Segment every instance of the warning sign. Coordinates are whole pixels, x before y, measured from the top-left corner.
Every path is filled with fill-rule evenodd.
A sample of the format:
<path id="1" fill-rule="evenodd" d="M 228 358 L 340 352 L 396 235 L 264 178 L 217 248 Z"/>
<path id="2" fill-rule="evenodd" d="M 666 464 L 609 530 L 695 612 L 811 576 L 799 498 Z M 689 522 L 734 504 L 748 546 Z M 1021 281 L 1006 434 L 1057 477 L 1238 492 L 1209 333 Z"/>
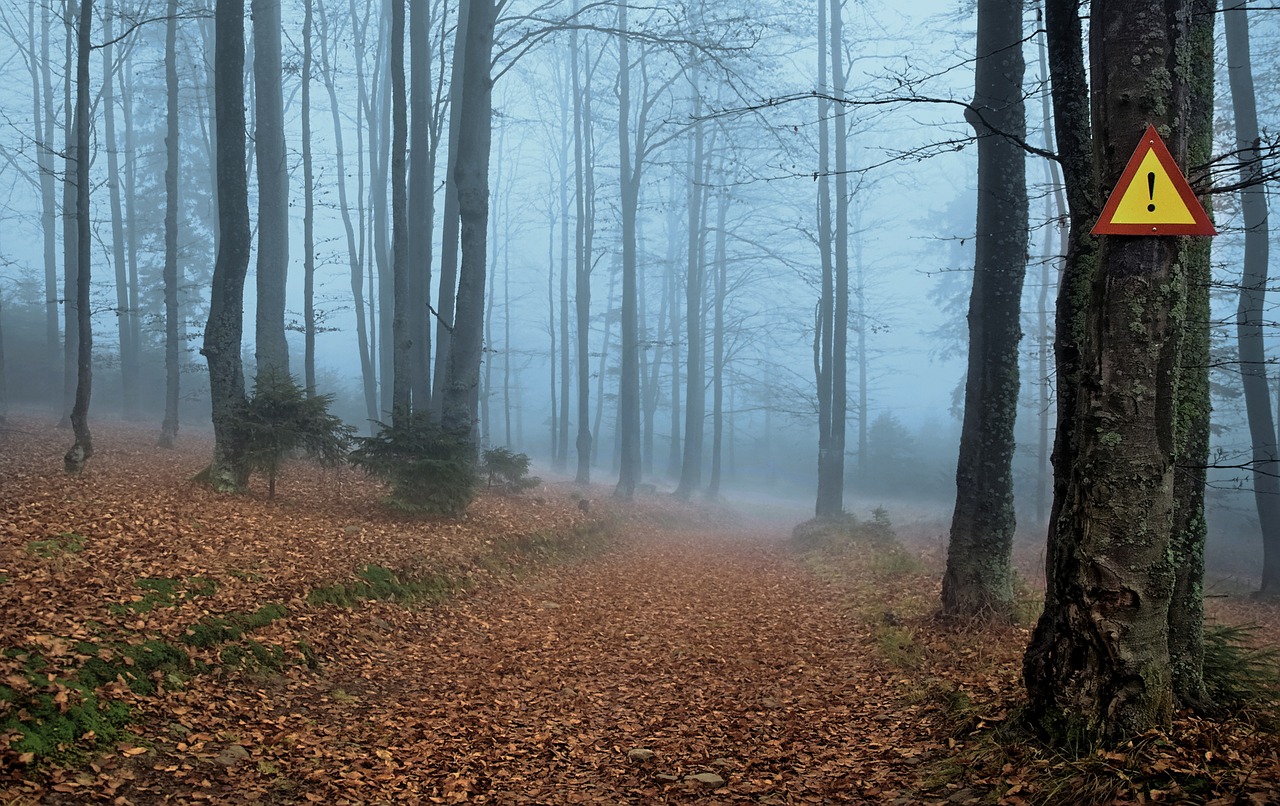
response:
<path id="1" fill-rule="evenodd" d="M 1216 230 L 1154 126 L 1149 125 L 1092 230 L 1092 234 L 1133 235 L 1217 235 Z"/>

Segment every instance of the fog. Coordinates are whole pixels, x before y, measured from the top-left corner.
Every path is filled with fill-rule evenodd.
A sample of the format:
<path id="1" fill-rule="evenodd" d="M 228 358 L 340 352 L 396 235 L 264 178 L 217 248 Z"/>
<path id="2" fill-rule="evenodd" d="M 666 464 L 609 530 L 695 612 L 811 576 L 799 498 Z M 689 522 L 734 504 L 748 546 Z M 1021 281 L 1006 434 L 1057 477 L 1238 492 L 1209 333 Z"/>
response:
<path id="1" fill-rule="evenodd" d="M 689 199 L 700 198 L 695 248 L 706 270 L 708 430 L 711 424 L 714 300 L 723 299 L 723 496 L 796 514 L 812 511 L 818 435 L 813 342 L 821 276 L 817 224 L 819 113 L 815 5 L 765 4 L 660 4 L 630 10 L 633 105 L 627 143 L 645 148 L 637 222 L 644 393 L 653 399 L 642 481 L 667 492 L 678 477 L 679 433 L 673 441 L 684 359 L 673 375 L 671 313 L 684 304 L 689 258 Z M 864 513 L 881 504 L 924 531 L 943 531 L 955 494 L 954 478 L 967 347 L 966 313 L 973 266 L 976 154 L 963 104 L 972 93 L 973 11 L 971 2 L 872 2 L 845 7 L 843 56 L 847 71 L 850 296 L 846 508 Z M 591 7 L 567 23 L 578 4 L 513 2 L 503 7 L 495 48 L 485 344 L 479 408 L 481 441 L 527 453 L 549 474 L 575 463 L 577 364 L 570 346 L 570 396 L 561 399 L 562 335 L 573 339 L 580 164 L 591 169 L 590 390 L 593 482 L 616 478 L 621 275 L 618 44 L 614 6 Z M 157 2 L 103 3 L 95 43 L 117 36 L 110 69 L 116 84 L 107 95 L 101 48 L 92 59 L 93 112 L 91 182 L 95 420 L 155 421 L 163 416 L 164 10 Z M 385 181 L 389 108 L 384 23 L 361 4 L 316 0 L 310 120 L 313 161 L 317 389 L 335 396 L 333 412 L 365 431 L 388 416 L 386 399 L 372 418 L 365 404 L 352 279 L 355 262 L 368 321 L 386 321 L 389 186 Z M 9 408 L 61 419 L 68 411 L 62 335 L 47 329 L 50 307 L 62 323 L 63 281 L 48 285 L 45 251 L 62 267 L 61 177 L 66 115 L 65 27 L 59 9 L 13 2 L 0 5 L 0 166 L 0 308 Z M 209 427 L 208 380 L 199 348 L 207 312 L 215 233 L 210 111 L 211 11 L 199 4 L 182 6 L 178 34 L 181 182 L 182 429 Z M 1029 545 L 1042 538 L 1047 478 L 1038 430 L 1053 423 L 1052 401 L 1041 400 L 1042 357 L 1050 354 L 1059 234 L 1045 162 L 1033 155 L 1027 165 L 1031 207 L 1031 256 L 1023 296 L 1022 387 L 1015 471 L 1020 529 Z M 301 376 L 305 346 L 302 130 L 302 1 L 282 0 L 283 91 L 290 191 L 286 320 L 292 372 Z M 430 1 L 429 101 L 439 127 L 432 136 L 434 217 L 409 226 L 431 228 L 430 304 L 438 311 L 454 3 Z M 1259 553 L 1246 479 L 1223 469 L 1210 491 L 1213 557 L 1225 573 L 1248 576 Z M 1227 367 L 1214 405 L 1215 450 L 1228 466 L 1248 445 L 1235 374 Z M 1045 145 L 1037 23 L 1028 9 L 1025 51 L 1029 143 Z M 1229 201 L 1219 208 L 1214 266 L 1225 284 L 1239 276 L 1240 228 Z M 142 337 L 137 407 L 127 405 L 121 355 L 121 318 L 135 317 Z M 254 254 L 246 287 L 244 356 L 247 376 L 254 364 Z M 251 25 L 248 76 L 250 211 L 256 210 Z M 55 170 L 56 225 L 42 218 L 42 171 Z M 388 399 L 383 332 L 367 327 L 383 397 Z M 554 407 L 568 407 L 568 456 L 556 456 Z M 581 136 L 572 129 L 574 93 L 589 109 Z M 694 128 L 703 133 L 705 171 L 692 163 Z M 578 89 L 570 79 L 570 37 L 577 43 Z M 116 272 L 130 283 L 122 306 Z M 353 228 L 348 237 L 339 187 Z M 560 298 L 566 271 L 568 310 Z"/>

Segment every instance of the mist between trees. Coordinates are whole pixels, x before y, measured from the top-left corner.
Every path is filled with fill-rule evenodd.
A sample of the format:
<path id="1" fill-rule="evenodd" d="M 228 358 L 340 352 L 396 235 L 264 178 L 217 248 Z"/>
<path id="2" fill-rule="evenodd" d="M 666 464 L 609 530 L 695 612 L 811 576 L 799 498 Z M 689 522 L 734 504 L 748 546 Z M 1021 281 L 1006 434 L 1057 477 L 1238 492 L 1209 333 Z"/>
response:
<path id="1" fill-rule="evenodd" d="M 1156 64 L 1182 58 L 1178 71 L 1120 62 L 1078 3 L 981 0 L 976 3 L 703 3 L 268 0 L 13 2 L 0 6 L 4 81 L 0 88 L 0 410 L 38 409 L 75 426 L 68 470 L 93 460 L 89 414 L 156 422 L 160 443 L 172 446 L 183 428 L 215 429 L 210 481 L 234 491 L 249 477 L 235 424 L 247 401 L 246 378 L 291 376 L 362 433 L 423 413 L 472 447 L 509 447 L 578 482 L 608 480 L 625 499 L 648 483 L 687 499 L 770 490 L 826 518 L 884 503 L 952 514 L 943 612 L 959 617 L 1007 618 L 1012 608 L 1010 553 L 1014 539 L 1049 541 L 1049 606 L 1028 662 L 1028 688 L 1055 725 L 1072 697 L 1108 702 L 1107 680 L 1155 664 L 1158 691 L 1083 718 L 1086 732 L 1110 735 L 1166 720 L 1173 702 L 1198 703 L 1196 625 L 1169 624 L 1169 599 L 1200 597 L 1203 555 L 1271 596 L 1280 591 L 1280 512 L 1265 187 L 1274 177 L 1275 92 L 1267 92 L 1280 35 L 1273 13 L 1247 14 L 1243 2 L 1114 3 L 1105 14 L 1135 14 L 1131 45 Z M 1219 227 L 1216 241 L 1088 234 L 1146 123 L 1155 124 Z M 1126 657 L 1137 641 L 1190 629 L 1188 653 L 1089 670 L 1096 690 L 1062 693 L 1044 687 L 1081 671 L 1060 666 L 1062 642 L 1099 628 L 1056 621 L 1083 573 L 1094 601 L 1134 636 L 1090 638 Z M 1085 568 L 1064 560 L 1104 499 L 1112 543 L 1085 547 Z M 1144 578 L 1099 575 L 1113 560 Z M 1182 565 L 1151 576 L 1168 548 Z"/>

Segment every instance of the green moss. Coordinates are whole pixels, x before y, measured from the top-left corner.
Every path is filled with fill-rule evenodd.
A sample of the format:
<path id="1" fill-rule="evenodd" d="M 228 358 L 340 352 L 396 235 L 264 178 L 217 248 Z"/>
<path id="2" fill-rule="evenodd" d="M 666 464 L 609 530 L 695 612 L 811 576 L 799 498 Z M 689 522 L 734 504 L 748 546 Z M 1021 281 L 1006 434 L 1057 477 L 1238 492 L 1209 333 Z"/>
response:
<path id="1" fill-rule="evenodd" d="M 181 602 L 204 596 L 210 596 L 217 592 L 218 586 L 215 580 L 197 576 L 185 580 L 178 578 L 145 577 L 137 580 L 136 585 L 145 592 L 140 599 L 129 602 L 109 605 L 109 611 L 116 614 L 139 613 L 146 613 L 158 608 L 174 606 Z"/>
<path id="2" fill-rule="evenodd" d="M 81 552 L 84 548 L 85 539 L 81 535 L 71 532 L 64 532 L 54 537 L 28 542 L 26 549 L 27 553 L 42 559 L 55 559 L 62 556 Z"/>
<path id="3" fill-rule="evenodd" d="M 211 616 L 203 618 L 188 629 L 182 638 L 182 642 L 191 646 L 206 648 L 238 639 L 247 632 L 267 626 L 276 620 L 286 617 L 288 613 L 287 608 L 279 604 L 266 604 L 253 613 L 233 613 L 219 617 Z"/>
<path id="4" fill-rule="evenodd" d="M 308 594 L 307 601 L 313 605 L 331 604 L 344 607 L 352 607 L 360 602 L 370 600 L 388 600 L 402 603 L 435 602 L 444 600 L 467 583 L 444 574 L 427 574 L 420 576 L 404 576 L 383 566 L 370 564 L 364 566 L 358 571 L 356 580 L 327 587 L 314 589 Z"/>

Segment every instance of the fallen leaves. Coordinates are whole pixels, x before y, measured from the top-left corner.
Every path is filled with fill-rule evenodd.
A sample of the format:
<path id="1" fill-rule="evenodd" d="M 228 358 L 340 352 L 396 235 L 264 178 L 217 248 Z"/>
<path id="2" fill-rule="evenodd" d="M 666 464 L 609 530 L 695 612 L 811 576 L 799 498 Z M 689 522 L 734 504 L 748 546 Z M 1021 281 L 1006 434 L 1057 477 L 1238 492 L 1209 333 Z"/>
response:
<path id="1" fill-rule="evenodd" d="M 0 775 L 0 796 L 51 802 L 209 802 L 644 803 L 1039 802 L 1063 761 L 1044 754 L 992 759 L 989 738 L 1018 705 L 1017 663 L 1026 630 L 968 634 L 929 621 L 938 575 L 929 567 L 893 578 L 868 561 L 835 568 L 806 567 L 773 537 L 738 527 L 727 536 L 711 514 L 663 497 L 625 509 L 596 494 L 589 517 L 610 519 L 620 538 L 615 549 L 578 560 L 556 539 L 589 520 L 568 492 L 547 488 L 522 499 L 482 496 L 464 519 L 404 518 L 381 508 L 381 489 L 355 474 L 290 466 L 272 503 L 262 495 L 222 497 L 187 482 L 207 461 L 209 445 L 190 437 L 180 452 L 149 449 L 151 435 L 138 429 L 96 429 L 100 450 L 83 477 L 61 472 L 61 434 L 23 422 L 0 447 L 0 608 L 0 685 L 72 709 L 84 695 L 71 684 L 90 662 L 145 675 L 149 688 L 121 674 L 89 694 L 134 708 L 132 730 L 93 755 L 14 753 Z M 1130 801 L 1178 801 L 1180 780 L 1203 780 L 1211 790 L 1258 801 L 1280 777 L 1274 744 L 1231 727 L 1186 718 L 1177 733 L 1089 760 L 1126 778 Z M 373 567 L 387 570 L 392 592 L 442 571 L 480 581 L 444 603 L 361 599 L 349 607 L 309 602 L 309 593 L 369 577 Z M 152 666 L 147 642 L 168 642 L 190 655 L 187 665 Z M 0 753 L 21 736 L 0 733 Z"/>

